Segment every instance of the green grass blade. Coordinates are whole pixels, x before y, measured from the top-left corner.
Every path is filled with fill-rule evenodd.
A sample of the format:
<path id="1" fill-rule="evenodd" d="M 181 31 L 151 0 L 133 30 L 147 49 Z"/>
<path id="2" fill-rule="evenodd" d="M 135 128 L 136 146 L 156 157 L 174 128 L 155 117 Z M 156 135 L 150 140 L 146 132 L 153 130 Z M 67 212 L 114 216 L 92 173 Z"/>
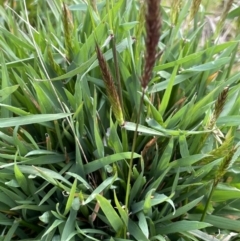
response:
<path id="1" fill-rule="evenodd" d="M 181 221 L 177 221 L 179 222 L 169 224 L 163 227 L 158 227 L 157 232 L 160 234 L 165 234 L 176 233 L 180 232 L 196 230 L 201 229 L 212 226 L 211 224 L 204 222 L 192 221 L 188 221 L 185 220 Z"/>
<path id="2" fill-rule="evenodd" d="M 88 163 L 84 165 L 84 169 L 86 174 L 92 173 L 93 172 L 105 166 L 121 160 L 128 159 L 132 158 L 131 157 L 131 152 L 122 152 L 124 153 L 119 153 L 107 156 L 96 160 Z M 135 153 L 134 154 L 133 158 L 140 158 L 141 156 L 139 154 Z"/>
<path id="3" fill-rule="evenodd" d="M 0 121 L 0 128 L 10 127 L 13 126 L 20 125 L 24 125 L 40 123 L 51 121 L 58 119 L 66 118 L 67 117 L 72 115 L 70 114 L 64 113 L 61 113 L 57 114 L 43 114 L 31 115 L 20 117 L 6 118 L 2 118 Z"/>
<path id="4" fill-rule="evenodd" d="M 100 206 L 106 217 L 111 226 L 115 231 L 117 234 L 122 228 L 123 230 L 124 225 L 121 219 L 118 215 L 116 211 L 115 211 L 113 207 L 107 199 L 100 195 L 96 195 L 96 198 L 100 205 Z"/>

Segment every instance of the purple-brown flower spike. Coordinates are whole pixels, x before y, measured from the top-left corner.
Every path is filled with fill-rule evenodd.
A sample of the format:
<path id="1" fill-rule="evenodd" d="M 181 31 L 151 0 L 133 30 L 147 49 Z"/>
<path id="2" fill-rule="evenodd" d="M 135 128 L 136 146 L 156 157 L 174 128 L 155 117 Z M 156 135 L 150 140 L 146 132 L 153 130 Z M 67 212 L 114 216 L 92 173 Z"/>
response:
<path id="1" fill-rule="evenodd" d="M 115 117 L 120 125 L 123 125 L 124 123 L 123 114 L 119 98 L 118 93 L 115 86 L 113 78 L 110 72 L 109 68 L 101 50 L 100 49 L 98 45 L 96 45 L 97 58 L 99 63 L 99 65 L 103 78 L 104 83 L 106 88 L 107 94 L 109 98 L 110 104 L 111 102 L 113 112 Z"/>
<path id="2" fill-rule="evenodd" d="M 145 63 L 143 75 L 141 81 L 142 87 L 145 89 L 150 81 L 152 73 L 153 67 L 154 67 L 157 56 L 157 50 L 158 44 L 160 37 L 161 22 L 161 18 L 159 6 L 160 6 L 160 0 L 146 0 L 146 13 L 145 17 L 146 31 L 146 41 L 145 39 L 146 46 L 145 59 Z"/>

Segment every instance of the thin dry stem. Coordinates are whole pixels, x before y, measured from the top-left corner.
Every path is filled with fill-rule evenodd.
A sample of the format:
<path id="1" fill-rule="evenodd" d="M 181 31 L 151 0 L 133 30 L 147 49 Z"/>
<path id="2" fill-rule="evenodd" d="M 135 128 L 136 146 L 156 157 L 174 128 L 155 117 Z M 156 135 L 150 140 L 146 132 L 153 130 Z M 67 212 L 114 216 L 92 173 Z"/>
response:
<path id="1" fill-rule="evenodd" d="M 151 78 L 153 68 L 156 60 L 158 43 L 160 38 L 161 20 L 159 5 L 160 7 L 160 0 L 147 0 L 147 8 L 145 17 L 146 21 L 146 44 L 145 63 L 143 75 L 141 80 L 142 84 L 142 86 L 145 90 Z"/>

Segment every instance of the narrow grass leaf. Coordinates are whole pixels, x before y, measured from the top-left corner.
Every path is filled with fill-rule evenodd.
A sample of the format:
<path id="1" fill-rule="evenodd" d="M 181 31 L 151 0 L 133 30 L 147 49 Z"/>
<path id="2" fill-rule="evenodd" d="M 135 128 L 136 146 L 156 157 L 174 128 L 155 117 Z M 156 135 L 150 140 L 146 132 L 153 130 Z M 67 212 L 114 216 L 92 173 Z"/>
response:
<path id="1" fill-rule="evenodd" d="M 19 225 L 19 221 L 15 220 L 11 226 L 3 240 L 4 241 L 12 241 L 14 238 L 16 232 Z"/>
<path id="2" fill-rule="evenodd" d="M 149 241 L 148 237 L 147 239 L 145 235 L 136 223 L 129 218 L 128 226 L 128 230 L 129 232 L 135 239 L 141 241 L 139 240 L 144 241 Z"/>
<path id="3" fill-rule="evenodd" d="M 28 187 L 28 182 L 26 178 L 21 171 L 16 163 L 14 165 L 14 171 L 16 179 L 19 185 L 26 194 L 30 193 L 29 192 Z"/>
<path id="4" fill-rule="evenodd" d="M 229 57 L 224 57 L 226 58 L 221 58 L 204 64 L 187 69 L 184 70 L 183 73 L 188 72 L 201 72 L 214 69 L 220 69 L 222 65 L 224 65 L 228 63 L 229 63 L 230 59 Z"/>
<path id="5" fill-rule="evenodd" d="M 11 41 L 15 43 L 21 50 L 21 47 L 26 48 L 28 50 L 35 51 L 35 50 L 34 46 L 30 45 L 28 41 L 23 41 L 19 38 L 5 29 L 6 28 L 0 27 L 0 30 L 3 35 Z"/>
<path id="6" fill-rule="evenodd" d="M 10 127 L 19 125 L 24 125 L 40 123 L 51 121 L 58 119 L 62 119 L 72 115 L 71 114 L 65 113 L 61 113 L 57 114 L 40 114 L 24 116 L 19 117 L 7 118 L 1 118 L 0 121 L 0 128 Z"/>
<path id="7" fill-rule="evenodd" d="M 6 87 L 0 90 L 0 101 L 2 102 L 4 100 L 18 89 L 19 86 L 17 85 L 13 85 L 15 86 Z"/>
<path id="8" fill-rule="evenodd" d="M 153 188 L 156 189 L 160 186 L 161 183 L 164 179 L 166 175 L 167 175 L 171 168 L 172 167 L 168 166 L 164 169 L 164 168 L 160 170 L 158 170 L 158 171 L 155 178 L 156 178 L 156 180 L 148 186 L 146 190 L 144 191 L 147 192 L 151 189 Z"/>
<path id="9" fill-rule="evenodd" d="M 141 172 L 139 176 L 138 176 L 131 189 L 129 201 L 130 206 L 133 202 L 133 201 L 142 190 L 142 188 L 146 181 L 145 177 L 143 177 L 143 172 Z"/>
<path id="10" fill-rule="evenodd" d="M 61 175 L 58 173 L 49 169 L 40 167 L 38 166 L 37 168 L 33 166 L 21 165 L 19 165 L 19 168 L 21 172 L 27 174 L 36 175 L 42 177 L 42 173 L 43 173 L 49 177 L 56 179 L 58 179 L 62 181 L 68 185 L 71 186 L 72 184 Z M 12 167 L 8 168 L 11 169 L 11 168 Z"/>
<path id="11" fill-rule="evenodd" d="M 24 67 L 24 64 L 28 64 L 32 63 L 33 60 L 35 60 L 35 57 L 31 57 L 27 58 L 22 58 L 22 59 L 9 62 L 5 63 L 7 68 L 11 68 Z M 1 68 L 3 66 L 1 65 L 0 65 Z"/>
<path id="12" fill-rule="evenodd" d="M 100 195 L 96 195 L 96 198 L 99 203 L 101 208 L 105 215 L 112 228 L 114 229 L 116 233 L 123 229 L 124 224 L 123 223 L 121 219 L 116 212 L 113 207 L 107 199 Z"/>
<path id="13" fill-rule="evenodd" d="M 204 220 L 209 223 L 215 227 L 220 228 L 218 229 L 237 231 L 235 232 L 240 232 L 240 221 L 238 220 L 234 220 L 229 218 L 221 217 L 213 215 L 206 215 L 205 219 Z M 202 215 L 200 214 L 190 214 L 186 217 L 191 220 L 200 220 L 200 219 Z"/>
<path id="14" fill-rule="evenodd" d="M 85 205 L 92 201 L 94 199 L 95 199 L 96 196 L 104 190 L 108 188 L 109 188 L 110 185 L 115 181 L 116 177 L 117 176 L 112 176 L 114 177 L 110 177 L 103 181 L 89 196 L 83 203 L 83 205 Z"/>
<path id="15" fill-rule="evenodd" d="M 164 81 L 162 81 L 159 83 L 154 84 L 148 88 L 147 92 L 150 93 L 154 93 L 159 92 L 163 90 L 166 90 L 167 88 L 171 77 L 169 78 L 168 78 Z M 174 80 L 173 86 L 174 86 L 183 82 L 187 80 L 192 77 L 192 76 L 196 74 L 194 73 L 188 73 L 184 74 L 176 75 L 175 79 Z"/>
<path id="16" fill-rule="evenodd" d="M 54 207 L 53 205 L 42 205 L 42 206 L 23 204 L 25 205 L 21 205 L 13 207 L 11 210 L 22 210 L 26 209 L 31 210 L 42 212 L 44 212 L 48 211 L 55 208 Z"/>
<path id="17" fill-rule="evenodd" d="M 147 238 L 149 238 L 149 232 L 147 220 L 143 212 L 139 212 L 138 214 L 137 212 L 137 216 L 139 220 L 138 223 L 139 228 L 141 229 L 143 233 L 146 237 Z"/>
<path id="18" fill-rule="evenodd" d="M 76 191 L 77 181 L 77 179 L 75 179 L 71 188 L 68 199 L 66 204 L 64 214 L 62 215 L 66 216 L 70 210 L 73 202 Z"/>
<path id="19" fill-rule="evenodd" d="M 160 226 L 162 225 L 158 225 L 157 232 L 160 234 L 166 234 L 182 232 L 187 231 L 202 229 L 208 227 L 213 226 L 210 224 L 205 222 L 191 221 L 181 220 L 183 221 L 180 221 L 166 225 L 163 227 Z"/>
<path id="20" fill-rule="evenodd" d="M 57 153 L 52 151 L 44 150 L 35 150 L 28 152 L 25 156 L 25 157 L 39 155 L 60 155 Z"/>
<path id="21" fill-rule="evenodd" d="M 154 106 L 146 95 L 144 97 L 145 102 L 147 102 L 150 108 L 152 115 L 153 119 L 159 123 L 160 125 L 164 125 L 163 119 L 160 113 Z"/>
<path id="22" fill-rule="evenodd" d="M 94 137 L 98 153 L 98 157 L 101 158 L 105 157 L 104 156 L 104 149 L 103 142 L 100 136 L 99 132 L 98 123 L 97 125 L 97 121 L 95 118 L 94 125 Z"/>
<path id="23" fill-rule="evenodd" d="M 96 160 L 88 163 L 84 165 L 84 170 L 86 174 L 92 173 L 93 172 L 107 165 L 109 165 L 115 162 L 126 159 L 130 159 L 131 157 L 131 152 L 122 152 L 124 153 L 119 153 L 107 156 Z M 139 158 L 142 156 L 134 152 L 133 158 Z"/>
<path id="24" fill-rule="evenodd" d="M 184 231 L 186 232 L 179 232 L 179 234 L 185 238 L 187 238 L 193 241 L 200 241 L 193 236 L 195 235 L 189 234 L 191 233 Z"/>
<path id="25" fill-rule="evenodd" d="M 83 185 L 84 183 L 84 185 L 87 189 L 92 190 L 92 188 L 88 182 L 79 175 L 71 172 L 66 172 L 66 174 L 75 178 L 81 182 Z"/>
<path id="26" fill-rule="evenodd" d="M 12 85 L 10 81 L 8 72 L 7 68 L 5 64 L 5 61 L 4 56 L 2 50 L 0 54 L 1 72 L 1 78 L 2 76 L 1 85 L 1 89 L 5 89 L 11 87 L 11 85 Z M 12 116 L 11 112 L 7 109 L 2 108 L 0 113 L 1 117 L 1 119 L 6 118 L 8 118 Z M 5 96 L 4 100 L 0 101 L 3 103 L 1 104 L 11 105 L 11 95 L 6 95 L 8 96 Z"/>
<path id="27" fill-rule="evenodd" d="M 175 213 L 173 215 L 172 213 L 167 215 L 160 219 L 155 222 L 157 223 L 162 222 L 167 220 L 171 220 L 175 218 L 185 214 L 190 210 L 194 208 L 203 198 L 203 196 L 202 196 L 198 198 L 191 202 L 190 202 L 187 204 L 177 209 Z"/>
<path id="28" fill-rule="evenodd" d="M 163 116 L 167 108 L 172 91 L 172 90 L 177 73 L 179 67 L 180 66 L 176 63 L 173 70 L 165 92 L 164 93 L 159 110 L 159 111 L 161 114 Z M 182 51 L 179 56 L 179 58 L 182 58 Z"/>
<path id="29" fill-rule="evenodd" d="M 14 221 L 10 219 L 7 217 L 6 217 L 5 213 L 4 216 L 1 212 L 0 214 L 0 224 L 6 226 L 12 226 L 12 225 Z"/>
<path id="30" fill-rule="evenodd" d="M 69 240 L 69 238 L 74 236 L 76 234 L 75 229 L 75 225 L 74 225 L 76 221 L 78 211 L 73 209 L 71 209 L 70 214 L 67 219 L 64 226 L 61 236 L 61 241 L 65 241 Z"/>
<path id="31" fill-rule="evenodd" d="M 29 115 L 29 112 L 27 112 L 19 108 L 9 105 L 1 104 L 0 102 L 0 106 L 9 110 L 13 113 L 20 116 L 24 116 Z"/>
<path id="32" fill-rule="evenodd" d="M 166 169 L 168 166 L 172 156 L 173 149 L 174 143 L 173 138 L 170 138 L 168 143 L 165 149 L 162 154 L 160 159 L 158 163 L 157 170 L 156 172 L 155 170 L 156 176 L 158 176 L 161 171 L 166 170 Z"/>
<path id="33" fill-rule="evenodd" d="M 159 204 L 165 202 L 171 198 L 172 197 L 165 196 L 167 195 L 155 193 L 153 198 L 151 200 L 151 207 Z M 132 206 L 132 212 L 133 214 L 138 212 L 143 211 L 144 207 L 145 201 L 139 201 L 141 202 L 134 203 Z"/>
<path id="34" fill-rule="evenodd" d="M 154 196 L 154 193 L 155 189 L 151 189 L 151 191 L 150 189 L 146 195 L 145 194 L 145 199 L 143 205 L 143 213 L 147 216 L 151 216 L 152 206 L 152 205 L 151 201 Z"/>
<path id="35" fill-rule="evenodd" d="M 117 208 L 122 220 L 126 227 L 128 226 L 128 216 L 126 212 L 126 210 L 124 210 L 124 207 L 120 205 L 119 201 L 116 194 L 116 192 L 114 189 L 114 200 Z"/>
<path id="36" fill-rule="evenodd" d="M 206 53 L 207 55 L 210 54 L 212 55 L 218 53 L 231 46 L 238 44 L 238 42 L 236 41 L 232 41 L 218 45 L 214 45 L 214 46 L 202 51 L 196 53 L 190 54 L 185 57 L 181 58 L 176 61 L 157 66 L 154 69 L 154 71 L 158 71 L 173 67 L 176 65 L 180 65 L 187 62 L 192 61 L 193 63 L 196 62 L 196 63 L 201 61 L 202 56 Z"/>
<path id="37" fill-rule="evenodd" d="M 196 154 L 194 155 L 193 155 L 183 158 L 176 160 L 170 163 L 170 166 L 175 168 L 178 167 L 188 167 L 204 158 L 209 156 L 210 155 L 202 154 Z"/>
<path id="38" fill-rule="evenodd" d="M 148 127 L 142 125 L 138 125 L 138 129 L 137 130 L 142 134 L 150 135 L 161 136 L 167 136 L 164 133 L 160 132 Z M 123 126 L 121 127 L 127 130 L 134 131 L 136 130 L 136 124 L 137 123 L 129 122 L 125 122 Z"/>
<path id="39" fill-rule="evenodd" d="M 210 235 L 202 231 L 198 230 L 194 230 L 192 231 L 187 231 L 192 234 L 198 238 L 202 239 L 200 240 L 209 241 L 223 241 L 216 238 L 212 235 Z"/>
<path id="40" fill-rule="evenodd" d="M 218 118 L 217 123 L 218 126 L 223 126 L 227 127 L 230 126 L 239 126 L 240 124 L 240 115 L 234 115 L 232 116 L 223 116 Z"/>
<path id="41" fill-rule="evenodd" d="M 180 134 L 179 137 L 179 141 L 180 151 L 182 158 L 189 156 L 189 151 L 187 142 L 186 137 L 184 134 Z"/>
<path id="42" fill-rule="evenodd" d="M 40 206 L 45 202 L 49 200 L 50 200 L 51 196 L 56 192 L 58 187 L 55 186 L 47 192 L 39 203 L 39 207 Z"/>
<path id="43" fill-rule="evenodd" d="M 240 197 L 240 190 L 238 188 L 227 185 L 222 183 L 218 185 L 214 191 L 212 198 L 212 201 L 215 202 L 224 202 L 231 199 L 239 199 Z"/>
<path id="44" fill-rule="evenodd" d="M 110 127 L 108 140 L 108 144 L 113 148 L 116 153 L 120 153 L 123 152 L 123 145 L 118 134 L 117 129 L 117 125 L 113 123 L 112 118 L 110 120 Z"/>
<path id="45" fill-rule="evenodd" d="M 240 15 L 240 7 L 236 7 L 236 8 L 229 12 L 227 16 L 228 19 L 234 19 L 235 17 L 239 17 Z"/>
<path id="46" fill-rule="evenodd" d="M 58 226 L 64 222 L 64 220 L 61 220 L 58 219 L 54 220 L 54 221 L 50 226 L 50 228 L 49 226 L 47 230 L 46 228 L 46 231 L 43 235 L 42 237 L 46 236 L 48 234 L 57 228 Z"/>

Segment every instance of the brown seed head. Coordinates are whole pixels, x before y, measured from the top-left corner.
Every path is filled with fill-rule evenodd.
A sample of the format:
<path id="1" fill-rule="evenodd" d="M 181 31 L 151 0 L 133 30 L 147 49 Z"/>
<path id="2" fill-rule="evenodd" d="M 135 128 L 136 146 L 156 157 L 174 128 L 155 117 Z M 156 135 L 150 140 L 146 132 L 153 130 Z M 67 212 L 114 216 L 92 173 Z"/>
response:
<path id="1" fill-rule="evenodd" d="M 225 105 L 229 89 L 229 87 L 225 87 L 218 97 L 217 101 L 216 101 L 214 110 L 213 117 L 216 121 L 217 120 L 223 110 L 224 105 Z"/>
<path id="2" fill-rule="evenodd" d="M 157 49 L 160 36 L 161 23 L 161 19 L 159 6 L 161 1 L 159 0 L 147 0 L 147 8 L 145 17 L 146 25 L 146 38 L 145 42 L 146 44 L 145 63 L 143 75 L 141 80 L 142 84 L 142 86 L 145 90 L 151 78 L 152 70 L 154 66 L 156 60 L 157 54 Z"/>
<path id="3" fill-rule="evenodd" d="M 100 49 L 98 45 L 96 45 L 97 59 L 98 57 L 99 66 L 102 74 L 106 89 L 109 100 L 112 106 L 112 109 L 115 116 L 120 125 L 123 125 L 124 123 L 123 115 L 121 106 L 118 94 L 115 86 L 114 81 L 109 69 L 106 61 L 101 50 Z"/>

